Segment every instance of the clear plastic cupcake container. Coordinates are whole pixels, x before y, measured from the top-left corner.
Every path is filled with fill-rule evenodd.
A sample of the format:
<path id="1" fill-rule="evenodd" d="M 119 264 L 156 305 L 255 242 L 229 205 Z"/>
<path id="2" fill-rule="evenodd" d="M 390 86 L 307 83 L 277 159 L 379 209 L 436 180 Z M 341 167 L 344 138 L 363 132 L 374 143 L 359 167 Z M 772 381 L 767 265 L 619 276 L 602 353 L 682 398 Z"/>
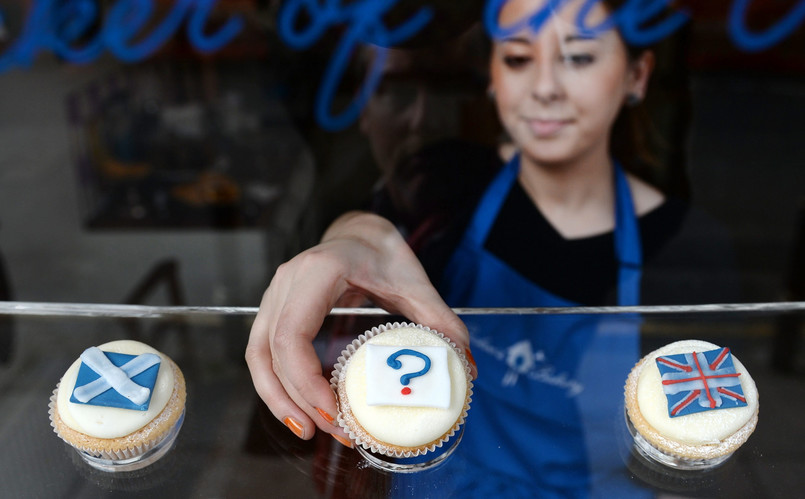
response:
<path id="1" fill-rule="evenodd" d="M 80 457 L 90 466 L 96 469 L 107 472 L 125 472 L 139 470 L 154 463 L 164 456 L 173 446 L 183 424 L 185 413 L 184 408 L 178 419 L 171 428 L 154 439 L 142 442 L 135 446 L 116 450 L 100 449 L 77 445 L 68 441 L 62 436 L 54 422 L 54 413 L 56 409 L 56 401 L 58 390 L 58 385 L 50 400 L 48 413 L 53 431 L 77 452 Z"/>
<path id="2" fill-rule="evenodd" d="M 716 457 L 705 459 L 690 459 L 668 453 L 661 450 L 654 446 L 639 433 L 632 423 L 626 412 L 624 412 L 627 428 L 633 440 L 633 446 L 638 455 L 644 458 L 671 468 L 681 470 L 707 470 L 712 469 L 721 465 L 732 456 L 732 452 Z"/>
<path id="3" fill-rule="evenodd" d="M 457 353 L 467 379 L 467 393 L 462 411 L 456 422 L 438 441 L 409 450 L 400 451 L 396 446 L 389 446 L 375 440 L 365 433 L 353 416 L 345 397 L 339 396 L 339 413 L 337 419 L 340 425 L 355 444 L 357 449 L 370 464 L 382 470 L 396 472 L 414 472 L 432 468 L 440 464 L 453 452 L 463 436 L 463 425 L 468 413 L 472 394 L 472 381 L 470 367 L 466 357 L 456 344 L 439 332 L 422 325 L 396 322 L 377 326 L 365 332 L 346 346 L 339 356 L 332 372 L 331 386 L 335 393 L 339 395 L 339 382 L 345 374 L 350 358 L 362 345 L 375 336 L 384 332 L 400 328 L 417 328 L 435 335 L 442 339 Z"/>

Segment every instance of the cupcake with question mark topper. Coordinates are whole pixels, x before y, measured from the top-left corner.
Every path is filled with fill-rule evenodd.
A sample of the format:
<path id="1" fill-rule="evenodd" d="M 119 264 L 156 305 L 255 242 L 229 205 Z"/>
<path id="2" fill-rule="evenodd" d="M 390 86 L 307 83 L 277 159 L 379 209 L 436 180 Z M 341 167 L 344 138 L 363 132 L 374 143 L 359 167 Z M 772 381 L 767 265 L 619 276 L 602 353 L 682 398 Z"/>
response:
<path id="1" fill-rule="evenodd" d="M 344 349 L 332 374 L 331 384 L 337 395 L 339 407 L 338 421 L 357 445 L 374 453 L 399 458 L 408 458 L 422 455 L 440 448 L 452 439 L 463 423 L 470 405 L 472 386 L 469 363 L 463 353 L 448 339 L 440 333 L 424 326 L 404 323 L 389 323 L 366 331 Z"/>

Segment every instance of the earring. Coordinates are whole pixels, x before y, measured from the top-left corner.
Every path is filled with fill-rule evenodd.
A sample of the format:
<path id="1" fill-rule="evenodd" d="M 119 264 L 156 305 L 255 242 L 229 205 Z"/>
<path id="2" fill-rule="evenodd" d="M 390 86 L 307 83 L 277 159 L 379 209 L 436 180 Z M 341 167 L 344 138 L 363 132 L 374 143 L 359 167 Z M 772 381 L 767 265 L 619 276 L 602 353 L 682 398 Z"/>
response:
<path id="1" fill-rule="evenodd" d="M 642 97 L 635 93 L 629 93 L 626 98 L 625 104 L 629 107 L 634 107 L 636 106 L 642 102 Z"/>

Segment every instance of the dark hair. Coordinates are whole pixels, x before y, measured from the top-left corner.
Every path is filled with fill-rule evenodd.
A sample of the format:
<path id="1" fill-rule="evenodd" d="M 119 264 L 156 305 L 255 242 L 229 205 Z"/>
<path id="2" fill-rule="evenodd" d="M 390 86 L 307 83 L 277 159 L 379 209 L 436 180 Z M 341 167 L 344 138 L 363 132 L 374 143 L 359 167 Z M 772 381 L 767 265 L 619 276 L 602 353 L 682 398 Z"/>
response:
<path id="1" fill-rule="evenodd" d="M 651 46 L 633 44 L 621 36 L 631 62 L 636 62 L 647 50 L 655 53 L 655 65 L 649 91 L 643 101 L 636 105 L 624 105 L 614 123 L 610 141 L 610 153 L 621 162 L 626 170 L 668 194 L 687 199 L 689 193 L 685 155 L 685 145 L 691 115 L 687 68 L 684 60 L 688 30 L 683 28 L 673 35 Z M 624 4 L 625 0 L 602 0 L 609 11 L 613 12 Z"/>

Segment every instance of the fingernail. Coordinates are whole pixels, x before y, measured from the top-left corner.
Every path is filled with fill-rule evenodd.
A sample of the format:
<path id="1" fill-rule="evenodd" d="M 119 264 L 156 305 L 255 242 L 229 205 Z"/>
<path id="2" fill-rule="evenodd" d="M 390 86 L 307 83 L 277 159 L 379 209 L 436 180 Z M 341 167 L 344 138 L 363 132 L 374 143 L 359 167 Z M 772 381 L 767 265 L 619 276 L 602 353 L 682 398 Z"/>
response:
<path id="1" fill-rule="evenodd" d="M 303 438 L 304 434 L 304 428 L 298 421 L 291 417 L 287 417 L 283 419 L 283 423 L 299 438 Z"/>
<path id="2" fill-rule="evenodd" d="M 328 413 L 322 409 L 317 407 L 316 410 L 321 416 L 323 418 L 329 423 L 333 425 L 335 425 L 335 421 L 333 417 Z"/>
<path id="3" fill-rule="evenodd" d="M 353 448 L 353 445 L 351 441 L 337 434 L 331 434 L 332 437 L 336 440 L 343 445 L 348 447 L 349 448 Z"/>
<path id="4" fill-rule="evenodd" d="M 477 365 L 469 347 L 468 346 L 465 350 L 466 355 L 468 360 L 473 367 L 477 370 Z"/>

